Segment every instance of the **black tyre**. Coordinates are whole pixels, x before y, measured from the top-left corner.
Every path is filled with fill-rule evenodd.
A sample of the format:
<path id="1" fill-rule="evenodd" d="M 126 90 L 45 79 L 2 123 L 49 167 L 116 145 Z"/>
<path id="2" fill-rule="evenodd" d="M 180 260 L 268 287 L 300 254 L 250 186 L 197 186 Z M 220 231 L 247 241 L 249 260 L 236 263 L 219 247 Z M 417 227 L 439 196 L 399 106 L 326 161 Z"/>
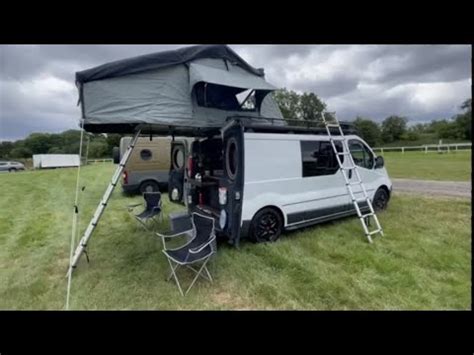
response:
<path id="1" fill-rule="evenodd" d="M 139 189 L 142 194 L 146 192 L 159 192 L 159 185 L 157 182 L 150 180 L 149 180 L 141 183 Z"/>
<path id="2" fill-rule="evenodd" d="M 380 188 L 376 191 L 373 202 L 373 207 L 375 211 L 382 211 L 386 209 L 388 204 L 389 198 L 389 196 L 387 192 L 384 188 Z"/>
<path id="3" fill-rule="evenodd" d="M 15 168 L 11 168 L 10 167 L 9 172 L 17 172 L 17 169 Z"/>
<path id="4" fill-rule="evenodd" d="M 252 220 L 249 231 L 249 238 L 253 241 L 258 243 L 265 242 L 273 242 L 277 240 L 280 236 L 282 231 L 283 225 L 283 221 L 281 215 L 275 209 L 271 208 L 264 208 L 256 214 Z"/>

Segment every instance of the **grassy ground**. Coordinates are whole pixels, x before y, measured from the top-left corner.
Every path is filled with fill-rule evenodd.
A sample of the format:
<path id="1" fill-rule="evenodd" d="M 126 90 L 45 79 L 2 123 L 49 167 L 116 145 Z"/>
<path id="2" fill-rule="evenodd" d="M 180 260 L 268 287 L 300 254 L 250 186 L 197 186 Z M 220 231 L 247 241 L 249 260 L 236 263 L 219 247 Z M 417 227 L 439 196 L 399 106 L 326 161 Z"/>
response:
<path id="1" fill-rule="evenodd" d="M 402 152 L 384 152 L 383 156 L 385 161 L 385 164 L 389 173 L 391 178 L 408 178 L 430 180 L 471 181 L 471 151 L 459 151 L 455 153 L 448 153 L 440 154 L 436 153 L 410 152 L 400 153 Z"/>
<path id="2" fill-rule="evenodd" d="M 471 302 L 471 209 L 469 200 L 452 200 L 394 196 L 388 210 L 379 216 L 387 236 L 370 245 L 364 240 L 359 222 L 353 218 L 314 227 L 284 235 L 278 243 L 257 245 L 243 242 L 239 251 L 223 243 L 219 243 L 219 252 L 211 268 L 216 283 L 199 282 L 186 298 L 181 298 L 175 285 L 164 281 L 169 266 L 161 253 L 158 240 L 138 228 L 123 206 L 141 200 L 124 196 L 117 189 L 89 245 L 90 265 L 83 258 L 73 278 L 71 308 L 76 309 L 456 309 L 469 309 Z M 66 295 L 66 272 L 68 263 L 75 175 L 75 169 L 0 174 L 0 309 L 63 309 Z M 114 168 L 110 163 L 83 168 L 82 179 L 86 188 L 81 194 L 81 231 L 86 226 Z M 165 208 L 165 215 L 177 207 L 167 202 Z"/>

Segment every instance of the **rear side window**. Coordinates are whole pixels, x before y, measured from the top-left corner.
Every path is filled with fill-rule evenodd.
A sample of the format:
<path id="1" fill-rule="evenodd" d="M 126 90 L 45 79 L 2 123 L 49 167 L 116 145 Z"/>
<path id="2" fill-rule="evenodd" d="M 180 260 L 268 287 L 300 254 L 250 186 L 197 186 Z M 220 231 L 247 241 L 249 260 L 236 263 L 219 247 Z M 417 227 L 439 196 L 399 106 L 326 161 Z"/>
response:
<path id="1" fill-rule="evenodd" d="M 147 161 L 151 159 L 152 157 L 152 152 L 148 149 L 144 149 L 140 151 L 140 155 L 141 159 Z"/>
<path id="2" fill-rule="evenodd" d="M 330 142 L 322 141 L 301 141 L 302 167 L 302 176 L 305 177 L 329 175 L 335 174 L 338 171 L 339 167 L 333 148 Z M 338 152 L 343 152 L 342 145 L 340 142 L 335 142 L 336 148 Z M 338 156 L 343 163 L 343 155 Z"/>
<path id="3" fill-rule="evenodd" d="M 349 149 L 353 158 L 354 162 L 357 166 L 369 169 L 372 169 L 374 165 L 374 156 L 370 151 L 362 142 L 355 140 L 351 140 L 349 143 Z"/>

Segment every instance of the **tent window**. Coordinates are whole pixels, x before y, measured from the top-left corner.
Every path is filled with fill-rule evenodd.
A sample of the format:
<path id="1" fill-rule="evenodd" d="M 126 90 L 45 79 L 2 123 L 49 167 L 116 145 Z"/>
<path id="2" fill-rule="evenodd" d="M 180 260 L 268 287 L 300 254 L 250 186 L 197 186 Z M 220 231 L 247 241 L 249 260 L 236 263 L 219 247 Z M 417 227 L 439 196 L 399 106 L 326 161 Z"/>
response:
<path id="1" fill-rule="evenodd" d="M 257 101 L 255 98 L 255 91 L 238 88 L 202 82 L 198 82 L 194 87 L 194 89 L 198 106 L 213 108 L 230 111 L 257 111 Z"/>

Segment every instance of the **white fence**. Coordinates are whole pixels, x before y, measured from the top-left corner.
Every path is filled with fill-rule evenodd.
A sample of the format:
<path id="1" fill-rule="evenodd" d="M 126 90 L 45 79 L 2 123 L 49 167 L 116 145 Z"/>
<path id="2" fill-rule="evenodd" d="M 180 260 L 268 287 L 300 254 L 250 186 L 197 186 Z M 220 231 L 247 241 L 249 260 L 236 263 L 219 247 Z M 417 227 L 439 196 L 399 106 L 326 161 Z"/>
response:
<path id="1" fill-rule="evenodd" d="M 113 159 L 96 159 L 90 160 L 89 158 L 86 162 L 86 164 L 105 163 L 108 162 L 113 162 Z"/>
<path id="2" fill-rule="evenodd" d="M 462 151 L 472 150 L 472 143 L 455 143 L 453 144 L 438 144 L 418 146 L 394 147 L 383 147 L 373 148 L 374 151 L 378 151 L 383 155 L 384 152 L 393 151 L 401 151 L 403 154 L 407 151 L 422 151 L 426 154 L 430 152 L 441 153 L 449 153 L 453 152 Z"/>

